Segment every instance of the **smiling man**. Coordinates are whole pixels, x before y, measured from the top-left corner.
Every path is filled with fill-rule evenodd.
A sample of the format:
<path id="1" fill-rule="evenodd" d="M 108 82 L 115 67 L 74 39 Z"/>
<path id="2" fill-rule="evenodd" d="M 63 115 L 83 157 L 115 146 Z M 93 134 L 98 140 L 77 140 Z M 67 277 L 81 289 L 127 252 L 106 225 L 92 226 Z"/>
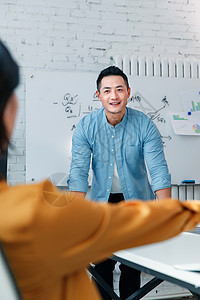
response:
<path id="1" fill-rule="evenodd" d="M 109 76 L 103 77 L 101 81 L 98 85 L 97 95 L 102 104 L 105 110 L 105 113 L 108 123 L 115 127 L 115 126 L 121 122 L 125 113 L 126 109 L 127 101 L 130 95 L 130 88 L 122 77 L 117 75 L 111 75 Z"/>
<path id="2" fill-rule="evenodd" d="M 169 198 L 171 194 L 170 188 L 171 184 L 171 179 L 163 151 L 163 146 L 160 133 L 151 119 L 141 112 L 127 107 L 127 102 L 130 95 L 130 89 L 127 76 L 117 67 L 112 66 L 102 70 L 97 79 L 97 95 L 102 104 L 102 108 L 87 115 L 79 122 L 74 132 L 72 143 L 72 161 L 68 181 L 69 189 L 75 193 L 85 197 L 88 189 L 88 176 L 92 155 L 92 164 L 93 176 L 90 196 L 92 200 L 114 203 L 131 199 L 150 200 L 156 197 L 159 199 Z M 121 299 L 126 299 L 135 291 L 140 287 L 140 272 L 124 265 L 120 265 L 121 274 L 119 286 L 120 294 Z M 96 270 L 112 288 L 113 286 L 113 271 L 116 263 L 113 260 L 109 259 L 95 266 Z M 108 300 L 112 299 L 98 286 L 104 300 Z M 151 184 L 149 183 L 146 166 L 151 177 Z"/>

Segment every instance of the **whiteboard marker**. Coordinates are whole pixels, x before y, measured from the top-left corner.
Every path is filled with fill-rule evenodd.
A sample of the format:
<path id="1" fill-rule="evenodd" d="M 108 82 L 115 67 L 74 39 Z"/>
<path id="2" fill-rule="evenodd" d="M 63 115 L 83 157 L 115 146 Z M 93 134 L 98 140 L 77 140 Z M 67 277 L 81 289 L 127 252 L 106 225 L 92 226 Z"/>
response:
<path id="1" fill-rule="evenodd" d="M 190 183 L 195 183 L 195 180 L 184 180 L 180 183 L 187 183 L 185 184 Z"/>

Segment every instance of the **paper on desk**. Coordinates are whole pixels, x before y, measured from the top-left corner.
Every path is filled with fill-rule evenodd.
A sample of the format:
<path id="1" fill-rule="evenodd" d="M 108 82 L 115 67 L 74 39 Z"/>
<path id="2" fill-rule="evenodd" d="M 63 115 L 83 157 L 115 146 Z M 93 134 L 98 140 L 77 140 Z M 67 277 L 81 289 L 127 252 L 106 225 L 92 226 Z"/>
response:
<path id="1" fill-rule="evenodd" d="M 173 266 L 177 269 L 188 271 L 191 271 L 200 272 L 200 263 L 198 264 L 199 263 L 196 263 L 192 264 L 187 264 L 179 265 L 175 265 Z"/>

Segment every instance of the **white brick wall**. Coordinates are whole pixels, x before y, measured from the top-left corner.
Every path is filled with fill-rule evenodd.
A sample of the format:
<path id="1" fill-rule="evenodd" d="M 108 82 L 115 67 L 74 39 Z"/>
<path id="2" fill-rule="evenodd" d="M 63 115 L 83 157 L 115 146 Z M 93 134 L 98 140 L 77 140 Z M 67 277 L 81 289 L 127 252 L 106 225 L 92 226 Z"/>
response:
<path id="1" fill-rule="evenodd" d="M 21 82 L 17 92 L 19 100 L 19 111 L 15 130 L 12 141 L 16 148 L 9 150 L 10 156 L 8 163 L 8 183 L 13 184 L 25 182 L 25 157 L 26 153 L 25 144 L 25 80 L 24 73 L 27 68 L 40 69 L 67 70 L 76 70 L 99 71 L 113 62 L 111 57 L 116 54 L 133 54 L 170 56 L 191 56 L 200 57 L 200 0 L 93 0 L 50 0 L 46 1 L 40 0 L 10 0 L 6 1 L 0 0 L 0 38 L 8 44 L 21 67 Z"/>

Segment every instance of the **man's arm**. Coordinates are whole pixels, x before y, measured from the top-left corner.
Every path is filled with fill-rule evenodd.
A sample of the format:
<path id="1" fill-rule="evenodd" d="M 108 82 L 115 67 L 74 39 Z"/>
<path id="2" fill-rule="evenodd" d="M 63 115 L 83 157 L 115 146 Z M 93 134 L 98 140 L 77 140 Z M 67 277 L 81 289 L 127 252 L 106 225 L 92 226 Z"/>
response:
<path id="1" fill-rule="evenodd" d="M 168 199 L 171 198 L 171 188 L 166 188 L 162 189 L 155 191 L 156 197 L 158 200 Z"/>
<path id="2" fill-rule="evenodd" d="M 151 119 L 149 121 L 148 127 L 146 129 L 146 133 L 144 145 L 144 155 L 147 166 L 151 179 L 151 184 L 154 192 L 155 192 L 158 199 L 171 198 L 171 175 L 169 172 L 167 164 L 164 153 L 163 145 L 161 136 L 158 129 Z"/>
<path id="3" fill-rule="evenodd" d="M 43 195 L 46 202 L 52 205 L 41 205 L 41 202 L 37 201 L 38 208 L 35 223 L 33 227 L 34 233 L 34 247 L 43 259 L 55 274 L 71 274 L 76 272 L 87 266 L 91 261 L 96 262 L 104 259 L 119 250 L 143 245 L 164 240 L 174 236 L 185 230 L 190 230 L 200 222 L 200 205 L 199 201 L 181 202 L 177 200 L 149 201 L 135 201 L 121 202 L 114 205 L 102 203 L 97 203 L 76 197 L 71 197 L 71 193 L 65 193 L 61 192 L 54 187 L 49 182 L 45 182 L 43 188 Z M 53 205 L 51 204 L 53 198 Z"/>
<path id="4" fill-rule="evenodd" d="M 84 129 L 81 122 L 79 122 L 74 132 L 72 139 L 72 159 L 70 169 L 70 173 L 67 181 L 69 188 L 70 191 L 79 193 L 82 198 L 86 195 L 88 188 L 88 179 L 91 157 L 91 148 L 87 139 L 85 135 Z"/>

